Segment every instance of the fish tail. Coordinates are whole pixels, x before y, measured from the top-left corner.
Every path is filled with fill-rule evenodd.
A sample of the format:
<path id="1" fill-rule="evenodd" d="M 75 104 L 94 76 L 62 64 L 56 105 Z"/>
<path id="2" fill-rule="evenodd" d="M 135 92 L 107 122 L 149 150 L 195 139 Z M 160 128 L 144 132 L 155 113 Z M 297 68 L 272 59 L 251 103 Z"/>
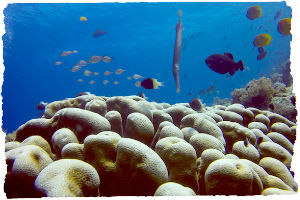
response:
<path id="1" fill-rule="evenodd" d="M 241 59 L 237 64 L 238 68 L 242 71 L 244 70 L 244 65 Z"/>
<path id="2" fill-rule="evenodd" d="M 165 86 L 163 84 L 163 82 L 160 82 L 156 80 L 158 79 L 153 79 L 153 89 L 157 89 L 161 86 Z"/>
<path id="3" fill-rule="evenodd" d="M 159 87 L 160 86 L 164 87 L 163 82 L 157 82 L 157 86 Z"/>

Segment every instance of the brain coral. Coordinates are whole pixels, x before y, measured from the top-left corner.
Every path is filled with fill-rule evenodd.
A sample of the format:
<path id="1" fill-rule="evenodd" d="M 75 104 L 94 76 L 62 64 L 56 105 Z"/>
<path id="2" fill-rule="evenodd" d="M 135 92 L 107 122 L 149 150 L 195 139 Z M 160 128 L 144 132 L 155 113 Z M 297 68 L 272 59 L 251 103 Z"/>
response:
<path id="1" fill-rule="evenodd" d="M 30 120 L 5 137 L 5 150 L 7 169 L 4 190 L 8 198 L 44 197 L 97 196 L 152 196 L 219 195 L 251 195 L 294 194 L 298 189 L 291 166 L 296 136 L 296 123 L 285 115 L 276 113 L 265 106 L 271 92 L 268 78 L 261 78 L 250 83 L 246 89 L 237 90 L 238 104 L 206 106 L 200 110 L 194 111 L 187 102 L 174 104 L 150 102 L 136 95 L 108 97 L 88 94 L 47 104 L 44 117 Z M 276 84 L 276 95 L 281 91 L 290 91 Z M 281 101 L 280 106 L 285 107 L 287 101 Z M 255 103 L 250 105 L 250 99 Z M 283 98 L 289 96 L 281 94 Z"/>
<path id="2" fill-rule="evenodd" d="M 101 179 L 100 193 L 106 196 L 125 196 L 130 195 L 134 196 L 141 195 L 153 195 L 158 186 L 166 182 L 168 178 L 168 172 L 165 164 L 159 156 L 149 147 L 139 141 L 128 138 L 122 138 L 115 133 L 111 132 L 103 132 L 96 135 L 91 135 L 86 138 L 84 142 L 84 147 L 85 161 L 92 164 L 97 170 L 100 175 Z"/>
<path id="3" fill-rule="evenodd" d="M 160 133 L 162 129 L 166 126 L 173 126 L 175 125 L 168 121 L 164 121 L 160 123 L 158 128 L 155 134 L 151 143 L 151 148 L 152 148 L 154 149 L 157 142 L 160 138 Z"/>
<path id="4" fill-rule="evenodd" d="M 225 153 L 225 148 L 221 142 L 216 138 L 210 135 L 202 133 L 198 133 L 200 134 L 196 134 L 191 137 L 189 143 L 193 146 L 196 151 L 197 155 L 197 158 L 201 156 L 202 152 L 207 149 L 216 149 L 223 153 Z"/>
<path id="5" fill-rule="evenodd" d="M 111 126 L 108 120 L 96 113 L 82 109 L 76 108 L 65 108 L 56 112 L 54 116 L 50 119 L 46 119 L 42 118 L 30 120 L 25 124 L 18 128 L 16 135 L 16 140 L 21 141 L 30 136 L 34 134 L 42 136 L 45 139 L 50 143 L 53 132 L 61 128 L 68 128 L 74 132 L 76 136 L 79 141 L 83 141 L 85 137 L 91 134 L 95 134 L 106 130 L 110 130 Z"/>
<path id="6" fill-rule="evenodd" d="M 173 121 L 172 117 L 168 114 L 161 110 L 155 110 L 157 109 L 153 110 L 152 109 L 153 117 L 153 122 L 154 130 L 157 131 L 159 124 L 164 121 L 168 121 L 173 122 Z"/>
<path id="7" fill-rule="evenodd" d="M 94 99 L 86 103 L 85 108 L 85 109 L 99 114 L 103 116 L 107 113 L 107 109 L 106 102 L 102 100 L 98 99 Z"/>
<path id="8" fill-rule="evenodd" d="M 155 151 L 162 159 L 165 163 L 168 169 L 169 175 L 168 181 L 176 182 L 186 187 L 189 187 L 193 189 L 197 189 L 196 178 L 196 152 L 194 148 L 188 143 L 184 140 L 176 137 L 167 137 L 158 141 L 155 147 Z"/>
<path id="9" fill-rule="evenodd" d="M 69 143 L 79 143 L 76 136 L 75 135 L 70 129 L 64 128 L 60 128 L 62 129 L 57 130 L 52 136 L 51 140 L 54 151 L 56 154 L 56 155 L 60 157 L 61 156 L 61 152 L 64 146 Z"/>
<path id="10" fill-rule="evenodd" d="M 202 195 L 206 195 L 205 180 L 205 173 L 207 169 L 207 168 L 212 162 L 216 160 L 225 158 L 225 155 L 221 152 L 215 149 L 207 149 L 202 152 L 201 157 L 198 158 L 196 162 L 197 168 L 197 177 L 198 185 L 199 189 L 198 189 L 200 194 Z"/>
<path id="11" fill-rule="evenodd" d="M 64 158 L 76 159 L 80 160 L 84 160 L 83 149 L 84 145 L 83 144 L 73 143 L 69 143 L 67 144 L 62 148 L 61 153 L 61 157 Z"/>
<path id="12" fill-rule="evenodd" d="M 243 158 L 247 159 L 256 163 L 258 163 L 260 158 L 260 155 L 258 151 L 255 147 L 255 146 L 249 143 L 248 139 L 244 140 L 246 141 L 238 141 L 235 143 L 234 144 L 232 148 L 232 153 L 236 155 L 240 158 L 242 159 Z"/>
<path id="13" fill-rule="evenodd" d="M 127 137 L 132 138 L 144 143 L 145 144 L 150 145 L 151 142 L 154 136 L 154 128 L 152 122 L 144 115 L 140 113 L 132 113 L 127 116 L 127 118 L 125 127 L 124 136 Z"/>
<path id="14" fill-rule="evenodd" d="M 247 109 L 241 104 L 231 104 L 233 105 L 229 105 L 225 110 L 227 111 L 231 111 L 236 113 L 242 116 L 243 124 L 245 126 L 246 126 L 251 122 L 253 121 L 254 116 L 253 112 L 252 112 L 248 109 Z"/>
<path id="15" fill-rule="evenodd" d="M 262 185 L 261 181 L 256 172 L 252 170 L 248 165 L 239 160 L 233 159 L 218 159 L 210 164 L 207 169 L 205 173 L 205 182 L 207 194 L 214 195 L 253 195 L 260 194 L 262 190 Z"/>
<path id="16" fill-rule="evenodd" d="M 81 108 L 81 109 L 85 108 L 86 104 L 92 100 L 95 99 L 103 100 L 102 98 L 91 94 L 87 95 L 85 95 L 79 96 L 75 98 L 70 98 L 63 100 L 59 101 L 55 101 L 48 104 L 45 109 L 44 116 L 44 117 L 48 119 L 52 117 L 57 111 L 62 109 L 65 108 Z"/>
<path id="17" fill-rule="evenodd" d="M 113 110 L 117 111 L 121 114 L 123 126 L 124 128 L 126 123 L 127 117 L 128 115 L 134 112 L 140 113 L 145 115 L 146 116 L 151 120 L 149 121 L 153 121 L 153 115 L 151 111 L 148 107 L 141 105 L 136 101 L 131 98 L 121 97 L 117 96 L 119 97 L 113 97 L 109 98 L 106 102 L 107 106 L 107 111 L 111 111 Z"/>
<path id="18" fill-rule="evenodd" d="M 32 135 L 34 136 L 31 136 L 27 138 L 20 143 L 23 145 L 35 145 L 40 147 L 44 150 L 49 154 L 51 158 L 52 158 L 56 157 L 52 154 L 52 152 L 51 148 L 49 144 L 45 139 L 40 136 L 36 135 Z"/>
<path id="19" fill-rule="evenodd" d="M 87 163 L 76 159 L 62 159 L 52 163 L 42 170 L 39 174 L 35 181 L 36 188 L 46 196 L 51 197 L 71 197 L 94 196 L 98 196 L 100 181 L 99 175 L 98 174 L 94 167 Z"/>
<path id="20" fill-rule="evenodd" d="M 271 175 L 275 176 L 279 178 L 289 186 L 295 191 L 299 190 L 298 189 L 298 186 L 293 177 L 286 166 L 281 162 L 277 159 L 270 157 L 266 157 L 262 159 L 261 159 L 259 163 L 259 165 L 263 168 Z"/>
<path id="21" fill-rule="evenodd" d="M 5 152 L 6 152 L 15 148 L 22 146 L 23 145 L 19 142 L 17 141 L 14 141 L 10 142 L 6 142 L 5 145 Z"/>
<path id="22" fill-rule="evenodd" d="M 34 184 L 35 179 L 43 168 L 44 168 L 48 165 L 53 162 L 48 153 L 38 146 L 34 145 L 24 145 L 6 152 L 5 152 L 8 173 L 7 173 L 4 187 L 7 194 L 7 197 L 12 198 L 16 198 L 29 197 L 31 198 L 36 197 L 40 197 L 41 194 L 35 189 Z"/>
<path id="23" fill-rule="evenodd" d="M 194 196 L 196 195 L 194 191 L 191 188 L 182 186 L 183 185 L 173 182 L 169 182 L 162 184 L 156 191 L 154 195 L 155 196 Z"/>
<path id="24" fill-rule="evenodd" d="M 114 111 L 110 111 L 106 113 L 105 117 L 110 123 L 112 128 L 111 129 L 112 131 L 117 133 L 122 136 L 123 136 L 123 128 L 121 115 L 118 111 L 112 110 Z"/>
<path id="25" fill-rule="evenodd" d="M 170 107 L 165 110 L 166 114 L 167 113 L 172 117 L 174 125 L 176 125 L 178 128 L 180 125 L 180 123 L 183 117 L 189 114 L 191 114 L 195 112 L 193 109 L 185 107 L 186 106 L 180 105 L 176 105 L 171 107 Z"/>

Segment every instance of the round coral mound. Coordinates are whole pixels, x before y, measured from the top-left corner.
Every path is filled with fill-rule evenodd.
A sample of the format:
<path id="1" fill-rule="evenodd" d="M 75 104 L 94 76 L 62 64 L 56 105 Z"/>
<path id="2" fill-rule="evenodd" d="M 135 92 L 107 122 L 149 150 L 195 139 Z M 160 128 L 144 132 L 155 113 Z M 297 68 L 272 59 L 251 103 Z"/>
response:
<path id="1" fill-rule="evenodd" d="M 153 196 L 233 195 L 254 195 L 293 194 L 298 191 L 291 166 L 296 136 L 296 124 L 287 117 L 276 112 L 279 106 L 273 112 L 269 107 L 270 102 L 274 103 L 272 82 L 267 78 L 251 81 L 247 87 L 233 92 L 233 104 L 208 106 L 201 104 L 201 109 L 195 109 L 195 105 L 187 103 L 174 104 L 151 102 L 137 96 L 100 97 L 89 94 L 65 100 L 52 102 L 47 105 L 44 117 L 30 120 L 6 137 L 5 150 L 7 169 L 4 190 L 8 198 L 68 197 Z"/>

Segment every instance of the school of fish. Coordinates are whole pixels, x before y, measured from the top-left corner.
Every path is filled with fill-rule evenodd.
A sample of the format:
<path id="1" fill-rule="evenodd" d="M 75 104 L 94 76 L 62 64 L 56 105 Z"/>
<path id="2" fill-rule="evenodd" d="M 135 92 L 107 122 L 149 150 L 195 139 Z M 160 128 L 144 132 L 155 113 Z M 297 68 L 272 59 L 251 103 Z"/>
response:
<path id="1" fill-rule="evenodd" d="M 127 74 L 127 81 L 135 80 L 133 85 L 137 87 L 142 87 L 147 90 L 158 89 L 165 84 L 152 77 L 146 78 L 140 74 L 128 75 L 127 70 L 122 68 L 113 69 L 102 72 L 91 70 L 89 66 L 103 62 L 104 63 L 109 63 L 114 60 L 113 57 L 105 55 L 102 56 L 98 55 L 92 55 L 86 60 L 80 60 L 71 68 L 70 72 L 76 72 L 80 71 L 84 68 L 81 78 L 77 78 L 77 82 L 83 84 L 86 82 L 92 85 L 96 83 L 95 76 L 103 74 L 102 84 L 107 86 L 110 82 L 114 85 L 120 84 L 120 79 L 116 80 L 108 80 L 108 77 L 110 77 L 114 74 L 118 76 L 123 74 Z M 243 61 L 235 62 L 233 55 L 229 52 L 218 52 L 208 56 L 205 60 L 206 65 L 215 72 L 221 74 L 227 74 L 227 77 L 233 76 L 236 72 L 245 70 Z M 173 67 L 172 65 L 173 76 L 175 81 L 176 93 L 180 93 L 180 77 L 179 73 L 180 69 L 180 60 L 181 50 L 187 48 L 188 44 L 187 38 L 183 38 L 182 11 L 181 9 L 177 12 L 179 19 L 175 28 L 176 32 L 173 59 Z M 258 48 L 258 54 L 256 58 L 259 61 L 264 59 L 268 55 L 267 46 L 271 44 L 272 40 L 272 36 L 266 32 L 257 34 L 253 41 L 253 46 Z M 278 21 L 277 26 L 277 31 L 283 36 L 291 35 L 291 18 L 280 18 L 282 14 L 282 10 L 280 9 L 274 14 L 274 20 Z M 248 8 L 247 10 L 246 17 L 251 20 L 255 20 L 263 17 L 263 10 L 259 4 Z M 95 39 L 101 37 L 108 33 L 104 30 L 99 29 L 94 31 L 92 35 Z M 60 53 L 63 58 L 78 53 L 78 50 L 67 50 Z M 190 34 L 188 37 L 189 40 L 197 38 L 201 36 L 202 32 Z M 81 15 L 80 20 L 83 23 L 88 23 L 87 17 Z M 64 65 L 64 61 L 56 61 L 53 65 L 58 66 Z M 257 28 L 258 32 L 264 29 L 264 24 L 262 24 Z M 228 38 L 224 35 L 224 41 Z M 184 78 L 186 78 L 188 74 L 184 74 Z M 208 93 L 205 89 L 203 94 Z M 88 79 L 84 77 L 90 77 L 93 79 Z M 201 89 L 199 94 L 202 94 Z M 213 91 L 214 89 L 208 91 Z"/>

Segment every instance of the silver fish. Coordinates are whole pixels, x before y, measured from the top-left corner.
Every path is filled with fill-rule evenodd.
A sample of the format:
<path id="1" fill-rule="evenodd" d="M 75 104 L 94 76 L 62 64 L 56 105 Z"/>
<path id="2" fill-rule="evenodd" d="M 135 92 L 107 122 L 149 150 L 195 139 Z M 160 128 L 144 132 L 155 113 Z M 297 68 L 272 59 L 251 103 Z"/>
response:
<path id="1" fill-rule="evenodd" d="M 63 53 L 62 51 L 60 55 L 63 56 L 68 56 L 74 53 L 72 52 L 74 51 L 63 51 Z"/>
<path id="2" fill-rule="evenodd" d="M 182 35 L 183 27 L 181 22 L 182 10 L 179 10 L 178 12 L 179 20 L 176 26 L 176 35 L 174 51 L 173 64 L 173 74 L 176 84 L 176 93 L 179 93 L 180 91 L 179 74 L 179 70 L 180 58 L 182 42 Z"/>

